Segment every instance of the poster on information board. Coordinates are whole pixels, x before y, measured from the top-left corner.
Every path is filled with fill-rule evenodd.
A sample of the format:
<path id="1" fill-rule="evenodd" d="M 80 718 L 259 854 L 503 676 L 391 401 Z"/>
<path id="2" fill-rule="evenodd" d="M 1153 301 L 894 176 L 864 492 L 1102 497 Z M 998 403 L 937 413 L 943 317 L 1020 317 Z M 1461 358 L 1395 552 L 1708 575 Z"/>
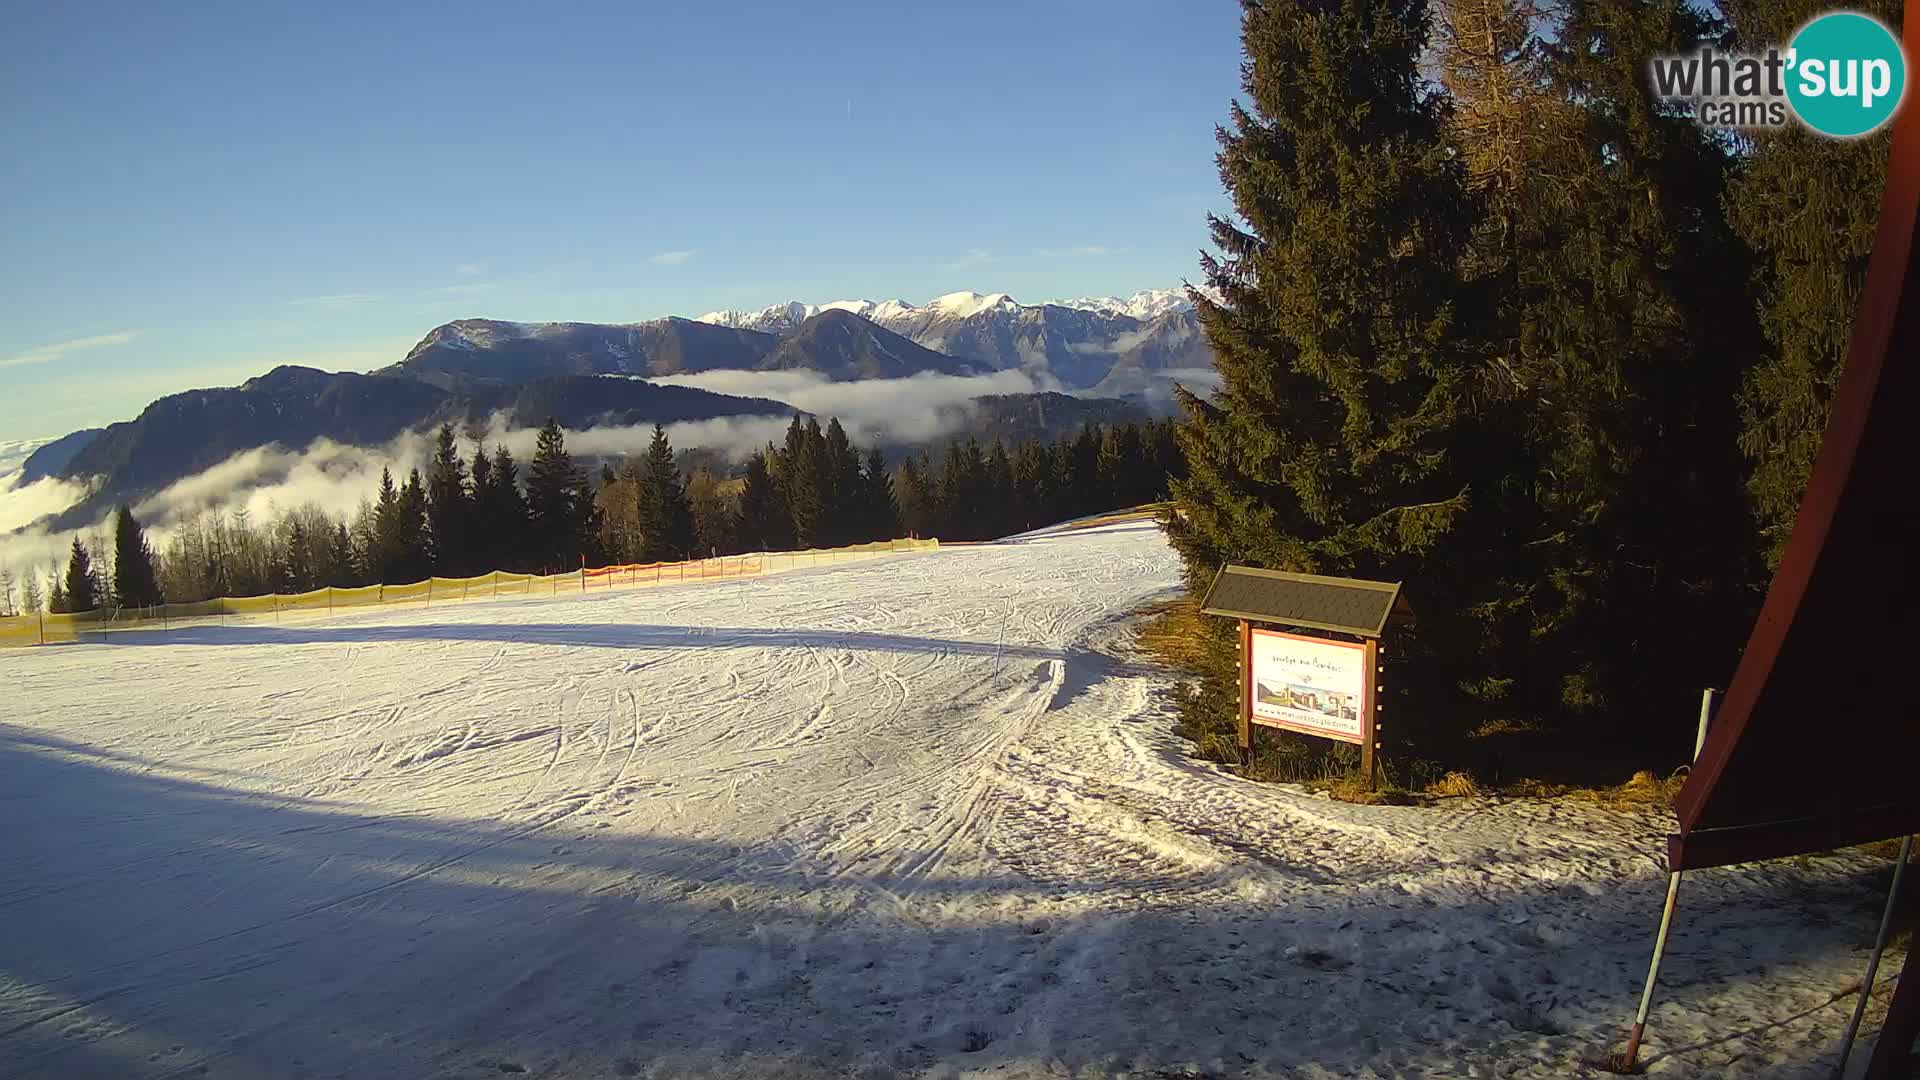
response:
<path id="1" fill-rule="evenodd" d="M 1248 706 L 1252 723 L 1358 744 L 1366 743 L 1371 691 L 1367 645 L 1254 628 L 1250 629 L 1250 681 Z"/>

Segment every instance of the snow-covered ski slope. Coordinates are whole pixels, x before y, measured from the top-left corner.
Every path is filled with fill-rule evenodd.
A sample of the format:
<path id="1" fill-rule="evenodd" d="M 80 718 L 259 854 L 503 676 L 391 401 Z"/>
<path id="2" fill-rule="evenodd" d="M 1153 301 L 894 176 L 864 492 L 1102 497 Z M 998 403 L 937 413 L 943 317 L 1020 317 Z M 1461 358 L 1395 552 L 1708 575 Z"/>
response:
<path id="1" fill-rule="evenodd" d="M 1151 523 L 1130 523 L 754 580 L 143 635 L 0 655 L 0 1075 L 9 1077 L 986 1076 L 1556 1077 L 1586 1074 L 1628 1021 L 1661 898 L 1660 817 L 1548 803 L 1457 801 L 1438 809 L 1360 808 L 1236 779 L 1186 757 L 1171 730 L 1171 680 L 1132 651 L 1128 612 L 1175 589 L 1177 563 Z M 1701 874 L 1688 882 L 1648 1054 L 1655 1075 L 1816 1078 L 1841 1027 L 1875 912 L 1870 863 L 1854 857 Z"/>

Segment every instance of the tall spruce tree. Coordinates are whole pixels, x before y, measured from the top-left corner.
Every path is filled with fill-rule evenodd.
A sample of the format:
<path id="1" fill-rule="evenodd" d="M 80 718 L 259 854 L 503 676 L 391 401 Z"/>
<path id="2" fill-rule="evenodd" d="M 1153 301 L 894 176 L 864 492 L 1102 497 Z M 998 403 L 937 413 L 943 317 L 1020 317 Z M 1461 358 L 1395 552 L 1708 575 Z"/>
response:
<path id="1" fill-rule="evenodd" d="M 500 568 L 504 563 L 501 538 L 492 532 L 488 520 L 488 509 L 492 498 L 493 464 L 483 442 L 476 442 L 468 473 L 466 514 L 469 525 L 467 550 L 474 573 L 490 571 Z"/>
<path id="2" fill-rule="evenodd" d="M 69 612 L 87 612 L 101 607 L 96 575 L 91 554 L 77 535 L 72 542 L 62 595 Z"/>
<path id="3" fill-rule="evenodd" d="M 837 417 L 833 417 L 825 430 L 821 450 L 821 458 L 825 491 L 822 532 L 828 546 L 837 546 L 857 542 L 863 530 L 863 488 L 860 456 Z"/>
<path id="4" fill-rule="evenodd" d="M 782 481 L 793 526 L 795 543 L 802 549 L 821 547 L 828 543 L 829 466 L 824 435 L 816 418 L 810 418 L 803 427 L 797 416 L 788 431 L 783 460 Z"/>
<path id="5" fill-rule="evenodd" d="M 865 540 L 872 541 L 890 540 L 900 536 L 900 512 L 884 453 L 875 445 L 868 454 L 861 477 L 863 510 L 861 516 L 865 525 Z"/>
<path id="6" fill-rule="evenodd" d="M 451 576 L 463 576 L 472 572 L 470 498 L 467 488 L 466 466 L 459 452 L 452 423 L 448 422 L 440 427 L 426 480 L 428 544 L 435 572 Z"/>
<path id="7" fill-rule="evenodd" d="M 154 565 L 154 554 L 142 527 L 126 504 L 122 504 L 116 511 L 114 525 L 114 602 L 122 608 L 142 608 L 160 604 L 162 600 Z"/>
<path id="8" fill-rule="evenodd" d="M 1454 260 L 1468 223 L 1461 170 L 1442 139 L 1439 106 L 1418 78 L 1428 16 L 1424 0 L 1318 0 L 1266 3 L 1243 3 L 1244 87 L 1251 106 L 1232 106 L 1232 128 L 1219 131 L 1221 172 L 1240 219 L 1209 218 L 1217 255 L 1203 255 L 1203 269 L 1222 300 L 1191 293 L 1224 384 L 1212 401 L 1178 391 L 1189 417 L 1180 434 L 1192 474 L 1176 488 L 1181 514 L 1169 516 L 1169 531 L 1196 581 L 1228 559 L 1287 569 L 1409 576 L 1437 547 L 1468 504 L 1464 484 L 1449 466 L 1448 450 L 1460 419 L 1468 362 L 1453 346 Z"/>
<path id="9" fill-rule="evenodd" d="M 1767 347 L 1742 388 L 1740 446 L 1752 463 L 1748 489 L 1763 531 L 1767 564 L 1777 566 L 1824 434 L 1832 394 L 1842 370 L 1877 225 L 1892 135 L 1892 125 L 1860 140 L 1828 140 L 1791 123 L 1780 129 L 1751 131 L 1743 168 L 1730 191 L 1729 212 L 1733 225 L 1759 258 L 1755 282 Z M 1815 9 L 1803 0 L 1731 0 L 1736 45 L 1753 50 L 1788 41 Z M 1844 7 L 1877 17 L 1896 30 L 1902 25 L 1903 4 L 1896 0 L 1864 0 Z"/>
<path id="10" fill-rule="evenodd" d="M 529 474 L 526 499 L 531 537 L 529 546 L 534 560 L 546 573 L 579 568 L 592 543 L 593 503 L 585 472 L 577 466 L 565 448 L 564 436 L 556 420 L 550 418 L 539 432 Z"/>
<path id="11" fill-rule="evenodd" d="M 916 538 L 933 538 L 939 531 L 936 479 L 924 451 L 904 456 L 897 474 L 895 484 L 896 498 L 899 506 L 902 526 L 909 535 Z"/>
<path id="12" fill-rule="evenodd" d="M 489 483 L 484 497 L 479 500 L 480 530 L 488 537 L 500 568 L 509 570 L 524 569 L 529 563 L 528 539 L 529 527 L 527 506 L 519 485 L 519 468 L 507 446 L 503 443 L 495 449 L 489 471 Z"/>
<path id="13" fill-rule="evenodd" d="M 1701 130 L 1687 111 L 1654 100 L 1646 74 L 1653 56 L 1688 52 L 1717 39 L 1721 27 L 1686 3 L 1633 0 L 1569 0 L 1548 55 L 1558 106 L 1541 114 L 1534 175 L 1517 218 L 1519 278 L 1532 284 L 1512 325 L 1528 339 L 1503 375 L 1512 382 L 1484 427 L 1518 434 L 1525 470 L 1512 487 L 1531 496 L 1505 514 L 1505 569 L 1525 582 L 1502 588 L 1496 601 L 1520 619 L 1504 627 L 1500 678 L 1512 681 L 1509 710 L 1609 717 L 1664 717 L 1665 748 L 1677 748 L 1691 729 L 1661 705 L 1685 698 L 1704 673 L 1730 673 L 1746 612 L 1756 546 L 1740 494 L 1734 401 L 1744 370 L 1761 346 L 1747 287 L 1750 263 L 1721 210 L 1734 163 L 1724 142 Z M 1486 471 L 1513 478 L 1512 467 Z"/>
<path id="14" fill-rule="evenodd" d="M 641 560 L 651 562 L 673 561 L 687 558 L 694 541 L 692 511 L 674 459 L 674 453 L 663 426 L 656 423 L 641 474 L 637 492 L 638 508 L 637 518 L 642 538 Z"/>
<path id="15" fill-rule="evenodd" d="M 739 542 L 746 550 L 779 551 L 793 547 L 792 518 L 780 490 L 769 470 L 767 452 L 757 451 L 747 461 L 744 485 L 740 498 L 738 533 Z"/>

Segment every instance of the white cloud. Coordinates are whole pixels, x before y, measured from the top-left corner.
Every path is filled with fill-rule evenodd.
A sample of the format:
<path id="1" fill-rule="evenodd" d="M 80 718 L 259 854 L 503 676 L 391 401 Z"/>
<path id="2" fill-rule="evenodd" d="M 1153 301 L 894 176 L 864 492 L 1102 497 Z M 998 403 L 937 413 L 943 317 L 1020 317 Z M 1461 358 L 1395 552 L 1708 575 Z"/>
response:
<path id="1" fill-rule="evenodd" d="M 43 517 L 66 510 L 86 496 L 88 488 L 85 484 L 46 477 L 24 486 L 12 487 L 17 480 L 17 472 L 8 476 L 6 484 L 0 486 L 0 532 L 22 528 Z"/>
<path id="2" fill-rule="evenodd" d="M 300 298 L 288 302 L 296 306 L 315 307 L 331 310 L 343 310 L 377 302 L 382 299 L 380 294 L 361 292 L 346 293 Z"/>
<path id="3" fill-rule="evenodd" d="M 488 292 L 499 288 L 498 284 L 490 282 L 468 282 L 438 287 L 429 291 L 435 294 L 458 296 Z"/>
<path id="4" fill-rule="evenodd" d="M 37 347 L 11 357 L 0 358 L 0 368 L 49 363 L 59 359 L 68 353 L 129 343 L 140 335 L 141 331 L 123 331 L 112 333 L 68 340 Z"/>
<path id="5" fill-rule="evenodd" d="M 697 249 L 688 249 L 662 252 L 651 256 L 648 261 L 654 265 L 667 266 L 677 266 L 685 263 L 697 254 Z"/>
<path id="6" fill-rule="evenodd" d="M 454 268 L 455 273 L 460 276 L 467 277 L 477 276 L 484 272 L 483 263 L 462 263 Z"/>
<path id="7" fill-rule="evenodd" d="M 1021 393 L 1059 388 L 1050 380 L 1038 380 L 1026 371 L 1008 370 L 977 376 L 957 376 L 926 372 L 908 378 L 835 382 L 811 371 L 754 372 L 725 370 L 652 380 L 661 383 L 692 386 L 728 394 L 774 398 L 822 418 L 838 417 L 858 442 L 884 438 L 890 441 L 915 442 L 937 439 L 960 430 L 970 417 L 971 400 L 983 395 Z M 753 422 L 709 421 L 707 427 L 691 427 L 685 436 L 673 434 L 676 446 L 704 445 L 724 450 L 737 459 L 778 436 L 790 417 L 777 417 L 770 433 Z"/>
<path id="8" fill-rule="evenodd" d="M 962 270 L 988 262 L 993 261 L 995 257 L 988 250 L 975 248 L 967 251 L 962 257 L 947 264 L 945 268 L 953 270 Z"/>
<path id="9" fill-rule="evenodd" d="M 1039 250 L 1038 254 L 1044 257 L 1055 258 L 1094 257 L 1104 256 L 1111 253 L 1110 249 L 1103 245 L 1083 245 L 1073 247 Z"/>

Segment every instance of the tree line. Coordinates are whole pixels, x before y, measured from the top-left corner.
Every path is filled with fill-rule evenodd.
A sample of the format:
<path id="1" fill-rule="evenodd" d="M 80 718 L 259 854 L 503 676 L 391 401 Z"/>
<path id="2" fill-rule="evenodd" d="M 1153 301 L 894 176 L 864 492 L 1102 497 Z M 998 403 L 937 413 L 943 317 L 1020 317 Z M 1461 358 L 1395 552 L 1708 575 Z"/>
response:
<path id="1" fill-rule="evenodd" d="M 1458 761 L 1490 730 L 1539 732 L 1563 762 L 1601 744 L 1650 763 L 1684 760 L 1701 686 L 1725 685 L 1807 480 L 1859 296 L 1890 144 L 1887 132 L 1847 143 L 1797 130 L 1718 132 L 1699 127 L 1686 107 L 1653 99 L 1646 74 L 1650 57 L 1785 43 L 1807 12 L 1796 0 L 1752 0 L 1710 8 L 1669 0 L 1449 0 L 1248 0 L 1243 5 L 1243 95 L 1218 133 L 1218 167 L 1237 213 L 1213 217 L 1196 308 L 1224 383 L 1214 396 L 1184 395 L 1178 438 L 1190 467 L 1165 522 L 1196 590 L 1225 562 L 1405 582 L 1418 619 L 1394 648 L 1395 742 L 1407 752 Z M 1237 707 L 1232 636 L 1215 626 L 1205 675 L 1186 703 L 1191 730 L 1223 730 Z M 1899 25 L 1899 5 L 1876 0 L 1863 8 Z"/>
<path id="2" fill-rule="evenodd" d="M 684 474 L 664 427 L 656 426 L 645 454 L 601 469 L 597 486 L 566 449 L 563 431 L 552 420 L 540 430 L 525 478 L 508 448 L 477 443 L 465 454 L 451 424 L 439 428 L 425 473 L 413 468 L 400 481 L 384 468 L 377 491 L 348 519 L 307 504 L 258 522 L 245 510 L 203 513 L 172 528 L 158 553 L 128 506 L 116 509 L 109 539 L 75 537 L 64 567 L 53 567 L 46 591 L 32 572 L 17 586 L 11 573 L 0 573 L 0 614 L 148 607 L 159 603 L 416 582 L 430 576 L 467 577 L 495 570 L 550 573 L 609 563 L 661 562 L 760 551 L 842 546 L 909 535 L 963 540 L 988 539 L 1091 513 L 1165 498 L 1169 479 L 1183 471 L 1171 423 L 1091 425 L 1055 442 L 981 445 L 975 437 L 950 443 L 936 461 L 923 449 L 891 468 L 878 446 L 861 450 L 838 420 L 794 417 L 781 441 L 754 452 L 733 476 L 702 467 Z"/>

